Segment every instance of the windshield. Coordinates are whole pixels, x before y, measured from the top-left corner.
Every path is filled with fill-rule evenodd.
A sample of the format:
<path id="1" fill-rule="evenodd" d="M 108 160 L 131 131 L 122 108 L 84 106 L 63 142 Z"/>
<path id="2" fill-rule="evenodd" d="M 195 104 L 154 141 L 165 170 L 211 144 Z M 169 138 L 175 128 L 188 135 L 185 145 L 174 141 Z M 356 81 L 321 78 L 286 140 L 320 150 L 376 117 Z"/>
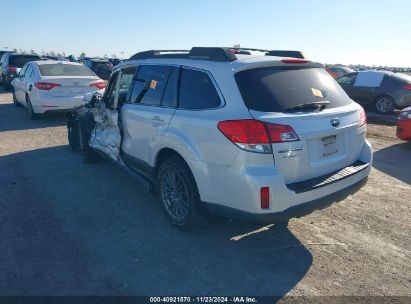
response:
<path id="1" fill-rule="evenodd" d="M 270 67 L 268 68 L 261 68 L 242 71 L 235 74 L 236 81 L 246 106 L 250 109 L 265 112 L 283 112 L 298 105 L 328 101 L 327 108 L 331 108 L 348 105 L 351 101 L 345 92 L 327 72 L 321 68 L 293 68 Z"/>
<path id="2" fill-rule="evenodd" d="M 61 64 L 42 64 L 38 66 L 39 68 L 40 74 L 43 76 L 96 76 L 93 72 L 86 67 L 82 65 L 63 64 L 59 63 Z"/>

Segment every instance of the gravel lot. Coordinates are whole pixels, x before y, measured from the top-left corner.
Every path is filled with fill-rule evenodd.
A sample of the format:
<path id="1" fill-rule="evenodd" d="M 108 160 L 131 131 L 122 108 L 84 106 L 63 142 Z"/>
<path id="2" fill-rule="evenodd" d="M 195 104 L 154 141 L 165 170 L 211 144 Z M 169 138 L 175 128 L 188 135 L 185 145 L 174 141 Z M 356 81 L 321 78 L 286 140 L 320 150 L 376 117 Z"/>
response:
<path id="1" fill-rule="evenodd" d="M 23 107 L 17 108 L 12 104 L 11 94 L 0 91 L 0 295 L 261 295 L 308 295 L 394 295 L 411 296 L 410 219 L 411 193 L 411 144 L 396 140 L 392 119 L 370 115 L 369 138 L 375 150 L 375 163 L 368 184 L 358 193 L 344 201 L 300 219 L 292 219 L 288 229 L 270 226 L 264 228 L 223 219 L 215 219 L 203 229 L 189 232 L 180 232 L 169 225 L 160 207 L 135 180 L 111 163 L 84 164 L 79 154 L 71 152 L 67 143 L 64 115 L 51 115 L 39 121 L 30 121 Z"/>

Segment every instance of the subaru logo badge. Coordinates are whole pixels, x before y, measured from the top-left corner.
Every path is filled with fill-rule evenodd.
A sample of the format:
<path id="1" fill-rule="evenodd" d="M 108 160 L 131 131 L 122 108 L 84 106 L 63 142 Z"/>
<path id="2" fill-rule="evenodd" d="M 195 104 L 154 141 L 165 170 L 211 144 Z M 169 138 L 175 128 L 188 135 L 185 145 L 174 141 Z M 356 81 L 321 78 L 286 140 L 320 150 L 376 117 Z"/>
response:
<path id="1" fill-rule="evenodd" d="M 340 120 L 337 118 L 332 118 L 330 122 L 333 127 L 338 127 L 340 124 Z"/>

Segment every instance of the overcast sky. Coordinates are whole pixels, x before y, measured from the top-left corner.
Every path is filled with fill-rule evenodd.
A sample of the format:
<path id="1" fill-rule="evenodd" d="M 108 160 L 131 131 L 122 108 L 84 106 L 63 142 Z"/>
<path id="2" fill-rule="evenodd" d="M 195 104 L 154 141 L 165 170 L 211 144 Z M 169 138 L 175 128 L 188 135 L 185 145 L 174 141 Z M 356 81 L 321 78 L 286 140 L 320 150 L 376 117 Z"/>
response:
<path id="1" fill-rule="evenodd" d="M 411 0 L 372 1 L 364 0 L 325 1 L 313 0 L 308 1 L 290 0 L 285 1 L 265 0 L 174 0 L 170 1 L 160 0 L 149 1 L 133 0 L 98 1 L 6 0 L 0 0 L 2 20 L 2 30 L 0 36 L 0 49 L 9 48 L 33 49 L 38 52 L 51 50 L 79 56 L 82 51 L 91 56 L 115 55 L 128 57 L 138 51 L 152 49 L 186 49 L 195 46 L 230 46 L 240 43 L 242 47 L 273 49 L 290 49 L 301 50 L 310 58 L 324 63 L 367 64 L 398 66 L 411 66 Z"/>

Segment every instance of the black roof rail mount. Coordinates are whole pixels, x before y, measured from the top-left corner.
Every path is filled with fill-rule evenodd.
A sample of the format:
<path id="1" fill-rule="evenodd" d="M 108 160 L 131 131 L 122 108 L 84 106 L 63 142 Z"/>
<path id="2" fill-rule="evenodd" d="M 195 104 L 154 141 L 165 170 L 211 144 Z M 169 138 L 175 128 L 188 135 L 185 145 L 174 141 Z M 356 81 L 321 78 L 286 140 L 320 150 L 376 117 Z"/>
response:
<path id="1" fill-rule="evenodd" d="M 129 60 L 137 60 L 159 58 L 167 58 L 186 59 L 207 60 L 211 61 L 228 62 L 232 61 L 237 60 L 237 58 L 230 48 L 212 47 L 194 47 L 190 50 L 151 50 L 137 53 L 131 56 Z"/>

